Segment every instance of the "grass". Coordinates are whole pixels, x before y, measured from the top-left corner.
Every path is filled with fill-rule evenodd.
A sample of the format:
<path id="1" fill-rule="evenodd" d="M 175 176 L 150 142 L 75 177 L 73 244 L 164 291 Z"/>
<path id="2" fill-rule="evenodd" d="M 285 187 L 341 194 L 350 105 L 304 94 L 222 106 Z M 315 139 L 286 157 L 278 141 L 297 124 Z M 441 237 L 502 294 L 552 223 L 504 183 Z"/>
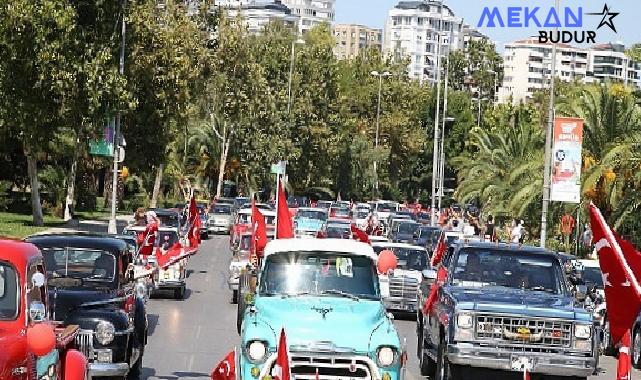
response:
<path id="1" fill-rule="evenodd" d="M 0 237 L 5 237 L 21 239 L 27 236 L 55 227 L 59 227 L 65 224 L 63 220 L 59 218 L 47 215 L 44 216 L 44 226 L 40 227 L 32 225 L 32 215 L 19 214 L 4 212 L 0 212 Z"/>

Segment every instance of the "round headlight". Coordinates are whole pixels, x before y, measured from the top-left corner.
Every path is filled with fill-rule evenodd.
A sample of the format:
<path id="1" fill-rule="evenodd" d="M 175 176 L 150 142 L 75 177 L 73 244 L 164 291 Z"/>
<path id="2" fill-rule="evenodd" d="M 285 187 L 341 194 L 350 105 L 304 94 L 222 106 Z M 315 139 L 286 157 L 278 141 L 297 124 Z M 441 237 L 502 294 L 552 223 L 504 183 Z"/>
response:
<path id="1" fill-rule="evenodd" d="M 377 356 L 379 365 L 383 367 L 387 367 L 393 364 L 394 363 L 395 355 L 395 351 L 390 347 L 383 347 L 378 350 L 378 352 Z"/>
<path id="2" fill-rule="evenodd" d="M 264 343 L 259 341 L 254 341 L 250 343 L 249 343 L 247 351 L 248 354 L 250 359 L 254 361 L 258 361 L 262 360 L 265 356 L 267 351 L 266 347 Z"/>
<path id="3" fill-rule="evenodd" d="M 114 338 L 115 334 L 115 329 L 114 325 L 110 322 L 106 321 L 102 321 L 98 323 L 96 328 L 95 335 L 98 342 L 102 345 L 106 345 L 112 342 Z"/>

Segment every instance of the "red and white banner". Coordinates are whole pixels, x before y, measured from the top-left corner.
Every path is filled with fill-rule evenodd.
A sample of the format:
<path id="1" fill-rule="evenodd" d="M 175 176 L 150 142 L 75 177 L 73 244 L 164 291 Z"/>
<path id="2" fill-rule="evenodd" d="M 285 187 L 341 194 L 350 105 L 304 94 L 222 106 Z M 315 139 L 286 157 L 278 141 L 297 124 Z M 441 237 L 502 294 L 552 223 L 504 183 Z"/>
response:
<path id="1" fill-rule="evenodd" d="M 235 350 L 228 353 L 222 361 L 213 370 L 210 376 L 212 380 L 236 380 L 236 357 Z"/>
<path id="2" fill-rule="evenodd" d="M 155 253 L 157 261 L 158 267 L 165 269 L 183 259 L 195 254 L 197 251 L 197 247 L 184 247 L 178 242 L 171 247 L 167 250 L 163 250 L 159 247 L 157 247 Z"/>
<path id="3" fill-rule="evenodd" d="M 583 119 L 555 117 L 551 180 L 551 187 L 550 200 L 569 203 L 579 203 L 581 193 L 580 189 L 581 185 L 582 150 L 583 132 Z"/>

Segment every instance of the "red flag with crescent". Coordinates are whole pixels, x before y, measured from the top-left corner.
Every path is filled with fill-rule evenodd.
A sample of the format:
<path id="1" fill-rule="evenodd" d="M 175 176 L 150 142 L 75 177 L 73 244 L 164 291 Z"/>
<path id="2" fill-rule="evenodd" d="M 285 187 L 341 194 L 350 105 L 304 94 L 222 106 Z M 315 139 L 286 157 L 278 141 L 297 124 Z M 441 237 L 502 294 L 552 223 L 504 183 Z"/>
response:
<path id="1" fill-rule="evenodd" d="M 266 245 L 268 241 L 267 236 L 267 231 L 266 224 L 264 216 L 260 211 L 255 205 L 255 201 L 252 199 L 252 215 L 251 219 L 253 228 L 252 231 L 252 238 L 251 255 L 255 252 L 258 257 L 262 257 L 262 254 Z"/>
<path id="2" fill-rule="evenodd" d="M 281 331 L 279 341 L 277 348 L 277 354 L 276 363 L 273 370 L 272 369 L 273 378 L 279 380 L 291 380 L 291 376 L 288 350 L 284 328 Z"/>
<path id="3" fill-rule="evenodd" d="M 291 215 L 290 215 L 285 194 L 282 183 L 283 182 L 279 181 L 278 186 L 277 222 L 276 239 L 289 239 L 294 238 L 294 231 L 293 231 Z"/>
<path id="4" fill-rule="evenodd" d="M 210 376 L 212 380 L 235 380 L 236 378 L 235 354 L 235 350 L 228 353 L 222 361 L 212 371 Z"/>
<path id="5" fill-rule="evenodd" d="M 160 268 L 165 269 L 183 259 L 192 255 L 196 253 L 197 249 L 194 247 L 183 247 L 180 242 L 176 242 L 173 246 L 166 250 L 161 249 L 160 247 L 157 247 L 155 252 L 157 263 Z"/>
<path id="6" fill-rule="evenodd" d="M 367 233 L 360 229 L 353 223 L 351 225 L 351 231 L 355 239 L 359 241 L 367 244 L 371 244 L 371 243 L 367 234 Z"/>
<path id="7" fill-rule="evenodd" d="M 447 249 L 447 246 L 445 242 L 445 235 L 442 231 L 439 237 L 439 239 L 432 255 L 431 262 L 432 267 L 434 267 L 438 266 L 441 262 L 444 255 Z"/>

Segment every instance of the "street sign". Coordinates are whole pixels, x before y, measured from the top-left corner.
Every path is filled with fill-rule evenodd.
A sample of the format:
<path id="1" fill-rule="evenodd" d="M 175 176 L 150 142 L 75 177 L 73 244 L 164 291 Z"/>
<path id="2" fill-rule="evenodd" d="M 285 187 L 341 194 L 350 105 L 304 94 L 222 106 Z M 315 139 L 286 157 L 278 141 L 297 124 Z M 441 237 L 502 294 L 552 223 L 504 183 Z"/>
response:
<path id="1" fill-rule="evenodd" d="M 271 165 L 271 173 L 273 174 L 284 175 L 286 170 L 286 161 L 279 161 L 278 163 L 274 164 Z"/>
<path id="2" fill-rule="evenodd" d="M 103 134 L 96 139 L 89 141 L 89 150 L 91 155 L 113 157 L 114 141 L 114 137 L 115 123 L 114 119 L 110 119 L 103 130 Z"/>

